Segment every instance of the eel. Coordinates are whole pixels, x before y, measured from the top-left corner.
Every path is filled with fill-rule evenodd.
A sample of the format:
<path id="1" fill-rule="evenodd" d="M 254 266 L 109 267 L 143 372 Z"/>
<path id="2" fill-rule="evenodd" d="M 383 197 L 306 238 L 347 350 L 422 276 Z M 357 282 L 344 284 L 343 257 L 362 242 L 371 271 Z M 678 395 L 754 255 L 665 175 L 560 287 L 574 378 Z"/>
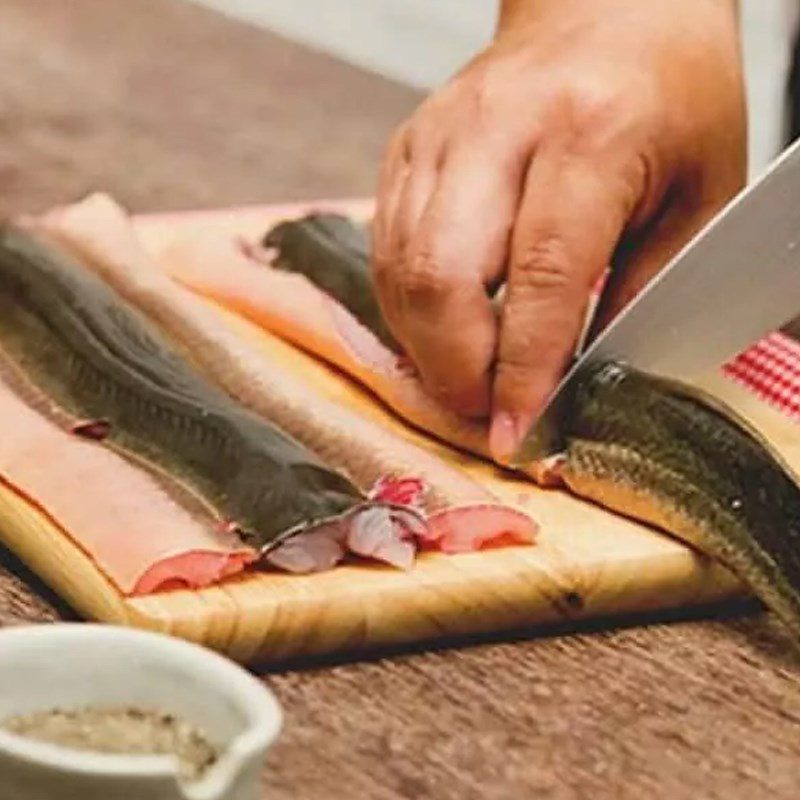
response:
<path id="1" fill-rule="evenodd" d="M 160 329 L 204 378 L 225 392 L 228 397 L 279 427 L 367 495 L 367 502 L 393 505 L 371 489 L 385 479 L 419 478 L 424 486 L 418 509 L 428 515 L 426 533 L 405 514 L 395 537 L 397 562 L 408 564 L 407 526 L 413 527 L 415 542 L 444 551 L 474 549 L 497 542 L 534 543 L 538 527 L 528 513 L 500 502 L 490 491 L 469 476 L 397 434 L 320 395 L 301 380 L 277 368 L 256 338 L 246 337 L 228 323 L 221 311 L 202 302 L 194 292 L 172 280 L 143 248 L 125 211 L 108 195 L 94 194 L 82 201 L 23 221 L 28 229 L 52 238 Z M 294 567 L 325 564 L 335 554 L 343 533 L 335 523 L 313 536 L 295 537 L 270 554 L 273 563 L 290 554 Z M 347 542 L 373 552 L 376 537 L 359 534 Z M 385 519 L 372 515 L 376 527 L 386 530 Z M 315 552 L 302 552 L 305 544 Z"/>
<path id="2" fill-rule="evenodd" d="M 369 292 L 369 300 L 362 299 L 358 306 L 372 309 L 357 318 L 345 304 L 356 305 L 346 294 L 328 294 L 328 287 L 343 292 L 354 287 L 355 281 L 320 280 L 325 271 L 313 268 L 313 264 L 330 264 L 340 269 L 350 251 L 329 237 L 324 239 L 312 234 L 308 243 L 302 244 L 306 230 L 317 231 L 318 214 L 294 223 L 281 223 L 266 236 L 271 252 L 215 233 L 200 233 L 191 239 L 179 240 L 164 253 L 163 261 L 174 279 L 193 291 L 219 303 L 283 339 L 332 364 L 355 379 L 407 423 L 467 452 L 489 458 L 488 431 L 485 423 L 466 419 L 446 408 L 426 392 L 412 364 L 397 350 L 387 346 L 372 321 L 379 312 L 370 283 L 359 281 L 360 291 Z M 352 222 L 336 215 L 322 215 L 337 221 L 328 227 L 347 234 L 348 241 L 359 233 Z M 359 256 L 353 272 L 361 272 L 363 263 Z"/>
<path id="3" fill-rule="evenodd" d="M 565 402 L 560 433 L 565 451 L 559 469 L 560 477 L 571 492 L 664 531 L 726 566 L 800 639 L 800 483 L 794 471 L 759 432 L 724 403 L 693 387 L 642 373 L 623 364 L 607 362 L 588 367 Z"/>
<path id="4" fill-rule="evenodd" d="M 459 504 L 490 501 L 494 497 L 477 482 L 412 443 L 336 403 L 326 400 L 299 380 L 278 369 L 256 341 L 250 341 L 228 324 L 217 310 L 199 303 L 196 293 L 174 282 L 143 249 L 125 211 L 108 195 L 95 194 L 78 203 L 52 211 L 27 223 L 55 238 L 128 301 L 168 334 L 195 366 L 236 399 L 278 425 L 334 467 L 348 474 L 359 486 L 369 486 L 387 474 L 413 475 L 424 479 L 428 487 L 429 510 Z"/>
<path id="5" fill-rule="evenodd" d="M 640 374 L 619 364 L 604 364 L 587 374 L 562 416 L 563 451 L 523 469 L 538 482 L 563 487 L 574 494 L 668 533 L 729 568 L 800 637 L 800 492 L 795 474 L 763 437 L 726 405 L 694 388 Z M 339 269 L 350 258 L 349 272 L 363 272 L 366 232 L 344 217 L 334 214 L 313 214 L 277 225 L 257 243 L 205 238 L 177 243 L 166 257 L 173 277 L 194 291 L 228 306 L 261 326 L 318 355 L 354 377 L 408 422 L 458 447 L 486 457 L 486 432 L 480 425 L 457 420 L 426 395 L 418 379 L 372 325 L 369 314 L 351 314 L 339 289 L 352 281 L 338 282 L 324 271 Z M 375 296 L 359 303 L 377 310 Z M 371 284 L 360 278 L 361 291 L 372 292 Z M 318 234 L 319 230 L 338 233 L 340 240 Z M 314 309 L 312 314 L 297 313 L 300 307 Z"/>
<path id="6" fill-rule="evenodd" d="M 179 587 L 199 588 L 241 571 L 257 557 L 233 532 L 222 530 L 203 508 L 185 508 L 163 482 L 97 442 L 73 435 L 63 425 L 32 408 L 10 382 L 0 379 L 0 419 L 6 421 L 0 441 L 0 484 L 30 504 L 84 551 L 111 583 L 124 595 L 137 595 Z"/>
<path id="7" fill-rule="evenodd" d="M 399 346 L 386 325 L 375 295 L 371 274 L 369 244 L 363 229 L 357 227 L 346 217 L 334 214 L 318 214 L 307 216 L 302 227 L 290 221 L 278 224 L 263 238 L 263 246 L 275 251 L 274 267 L 281 270 L 306 276 L 326 294 L 336 298 L 363 326 L 371 331 L 386 348 L 398 352 Z M 324 252 L 327 258 L 319 259 L 320 252 Z"/>
<path id="8" fill-rule="evenodd" d="M 7 371 L 36 388 L 40 404 L 53 405 L 71 418 L 73 433 L 105 442 L 171 477 L 220 514 L 221 518 L 257 549 L 269 550 L 282 538 L 309 525 L 342 515 L 365 502 L 361 490 L 276 426 L 237 403 L 190 368 L 155 327 L 94 274 L 53 245 L 11 224 L 0 229 L 0 357 Z"/>

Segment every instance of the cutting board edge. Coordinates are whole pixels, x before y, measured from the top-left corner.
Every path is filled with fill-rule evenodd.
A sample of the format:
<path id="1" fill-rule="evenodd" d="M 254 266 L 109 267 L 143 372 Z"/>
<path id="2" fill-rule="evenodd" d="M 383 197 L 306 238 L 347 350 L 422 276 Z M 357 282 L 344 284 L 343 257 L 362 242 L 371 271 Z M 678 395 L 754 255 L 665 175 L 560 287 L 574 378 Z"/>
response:
<path id="1" fill-rule="evenodd" d="M 469 637 L 578 620 L 614 617 L 635 612 L 698 605 L 742 595 L 742 587 L 726 570 L 704 561 L 679 544 L 653 549 L 657 557 L 612 565 L 586 560 L 582 565 L 571 564 L 559 586 L 561 594 L 578 594 L 585 607 L 576 610 L 551 597 L 530 601 L 521 588 L 511 601 L 501 593 L 487 600 L 485 587 L 473 569 L 455 565 L 482 564 L 504 570 L 502 553 L 479 554 L 466 561 L 453 560 L 449 567 L 457 575 L 448 585 L 445 616 L 458 621 L 446 631 L 442 621 L 431 618 L 431 610 L 407 605 L 418 600 L 419 584 L 411 582 L 393 595 L 397 607 L 376 618 L 373 590 L 360 592 L 374 601 L 366 604 L 358 592 L 341 594 L 351 599 L 326 632 L 318 623 L 329 610 L 324 602 L 293 598 L 285 608 L 276 600 L 267 603 L 247 595 L 263 593 L 263 578 L 194 592 L 177 592 L 140 598 L 124 598 L 75 544 L 7 487 L 0 486 L 0 538 L 83 616 L 106 622 L 145 627 L 200 642 L 245 663 L 277 663 L 306 655 L 324 655 L 418 644 L 459 636 Z M 134 219 L 144 239 L 157 249 L 173 226 L 189 231 L 194 223 L 224 218 L 224 224 L 235 226 L 246 217 L 250 232 L 261 230 L 267 216 L 298 214 L 311 207 L 339 210 L 366 218 L 372 207 L 371 199 L 249 206 L 226 209 L 139 215 Z M 522 572 L 521 585 L 542 565 Z M 632 579 L 633 574 L 648 576 L 646 581 Z M 37 532 L 26 540 L 25 532 Z"/>
<path id="2" fill-rule="evenodd" d="M 455 579 L 437 588 L 419 583 L 427 591 L 441 592 L 448 602 L 461 609 L 460 623 L 446 630 L 419 602 L 411 585 L 396 585 L 382 597 L 393 609 L 378 621 L 368 613 L 375 596 L 369 589 L 351 593 L 350 601 L 328 610 L 312 599 L 293 624 L 271 627 L 267 623 L 283 614 L 296 615 L 304 603 L 291 600 L 285 609 L 276 601 L 255 598 L 271 576 L 267 575 L 193 592 L 181 591 L 137 597 L 123 597 L 81 549 L 36 508 L 6 485 L 0 485 L 0 540 L 82 616 L 103 622 L 160 631 L 206 645 L 243 663 L 279 663 L 301 657 L 371 651 L 461 637 L 475 637 L 554 624 L 687 605 L 702 605 L 741 594 L 741 587 L 723 570 L 677 547 L 667 570 L 663 559 L 636 564 L 635 571 L 647 573 L 649 580 L 632 587 L 606 573 L 604 585 L 618 591 L 587 591 L 587 608 L 579 613 L 558 600 L 591 577 L 592 568 L 575 576 L 575 583 L 559 587 L 557 579 L 552 582 L 553 596 L 532 592 L 529 602 L 519 601 L 519 593 L 534 574 L 518 566 L 515 574 L 521 588 L 512 599 L 493 592 L 487 581 L 472 580 L 468 571 L 459 576 L 458 564 L 470 563 L 473 572 L 480 559 L 451 557 Z M 219 596 L 235 611 L 226 615 L 223 604 L 214 605 Z M 339 573 L 343 580 L 356 576 L 357 568 Z M 272 576 L 288 584 L 292 576 Z M 331 627 L 322 626 L 327 612 Z M 631 564 L 621 570 L 629 575 Z"/>

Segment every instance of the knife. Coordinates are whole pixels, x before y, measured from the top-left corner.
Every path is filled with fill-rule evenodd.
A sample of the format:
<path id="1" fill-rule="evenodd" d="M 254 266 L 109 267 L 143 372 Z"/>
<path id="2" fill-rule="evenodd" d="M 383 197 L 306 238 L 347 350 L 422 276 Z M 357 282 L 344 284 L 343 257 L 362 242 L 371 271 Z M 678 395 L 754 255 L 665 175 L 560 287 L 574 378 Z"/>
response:
<path id="1" fill-rule="evenodd" d="M 743 190 L 695 236 L 589 346 L 579 353 L 543 412 L 526 435 L 510 466 L 520 467 L 559 451 L 558 431 L 566 400 L 587 366 L 596 361 L 615 360 L 652 375 L 684 381 L 718 367 L 797 315 L 800 310 L 800 139 L 772 163 L 763 174 Z"/>

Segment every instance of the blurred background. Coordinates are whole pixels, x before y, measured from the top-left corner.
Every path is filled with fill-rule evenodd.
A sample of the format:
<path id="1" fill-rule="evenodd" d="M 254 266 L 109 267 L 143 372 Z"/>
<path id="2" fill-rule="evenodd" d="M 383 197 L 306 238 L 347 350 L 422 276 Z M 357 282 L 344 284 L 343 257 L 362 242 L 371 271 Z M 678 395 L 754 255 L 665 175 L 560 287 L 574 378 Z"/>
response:
<path id="1" fill-rule="evenodd" d="M 391 130 L 417 106 L 426 91 L 442 83 L 492 37 L 498 0 L 158 0 L 0 0 L 0 214 L 35 212 L 99 189 L 110 193 L 135 212 L 373 195 L 378 166 Z M 782 146 L 788 66 L 800 0 L 743 0 L 742 21 L 749 98 L 751 173 L 761 170 Z"/>
<path id="2" fill-rule="evenodd" d="M 193 0 L 229 15 L 263 27 L 415 88 L 428 89 L 441 83 L 491 37 L 498 0 L 302 0 Z M 785 78 L 791 53 L 791 34 L 796 25 L 800 0 L 741 0 L 744 54 L 747 74 L 750 109 L 750 154 L 751 172 L 757 172 L 773 158 L 783 141 Z"/>

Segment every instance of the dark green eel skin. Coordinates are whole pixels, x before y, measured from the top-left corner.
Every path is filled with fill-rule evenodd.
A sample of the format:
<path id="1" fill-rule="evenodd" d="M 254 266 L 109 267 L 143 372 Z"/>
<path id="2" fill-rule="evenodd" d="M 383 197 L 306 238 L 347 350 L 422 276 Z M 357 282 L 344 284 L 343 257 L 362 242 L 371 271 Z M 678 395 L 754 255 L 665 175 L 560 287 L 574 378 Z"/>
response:
<path id="1" fill-rule="evenodd" d="M 676 383 L 660 380 L 616 364 L 601 364 L 587 371 L 574 394 L 566 399 L 558 432 L 565 455 L 562 478 L 573 493 L 671 534 L 728 567 L 800 637 L 800 490 L 797 477 L 756 431 L 713 398 Z M 284 269 L 301 272 L 342 303 L 346 300 L 347 279 L 337 280 L 337 272 L 347 275 L 367 268 L 366 234 L 350 221 L 336 215 L 318 215 L 282 224 L 266 235 L 265 241 L 278 249 L 278 260 Z M 359 302 L 380 314 L 371 283 L 361 282 Z M 359 319 L 377 333 L 367 314 Z"/>
<path id="2" fill-rule="evenodd" d="M 262 240 L 263 246 L 276 249 L 276 257 L 273 266 L 279 269 L 302 274 L 348 309 L 353 316 L 376 335 L 380 341 L 397 353 L 400 349 L 385 323 L 375 293 L 370 269 L 369 240 L 366 229 L 355 224 L 345 216 L 328 213 L 308 214 L 300 219 L 281 223 L 272 228 Z"/>
<path id="3" fill-rule="evenodd" d="M 675 382 L 658 379 L 612 362 L 588 367 L 566 406 L 562 424 L 566 458 L 562 476 L 570 490 L 613 510 L 659 527 L 730 568 L 800 639 L 800 484 L 790 468 L 760 435 L 719 401 Z"/>
<path id="4" fill-rule="evenodd" d="M 128 452 L 184 484 L 213 507 L 224 520 L 238 527 L 247 541 L 260 549 L 276 543 L 282 536 L 312 522 L 334 516 L 362 502 L 360 490 L 277 427 L 235 402 L 196 373 L 151 323 L 96 276 L 57 247 L 9 224 L 0 229 L 0 354 L 59 407 L 80 420 L 101 420 L 102 424 L 79 426 L 78 430 Z"/>

